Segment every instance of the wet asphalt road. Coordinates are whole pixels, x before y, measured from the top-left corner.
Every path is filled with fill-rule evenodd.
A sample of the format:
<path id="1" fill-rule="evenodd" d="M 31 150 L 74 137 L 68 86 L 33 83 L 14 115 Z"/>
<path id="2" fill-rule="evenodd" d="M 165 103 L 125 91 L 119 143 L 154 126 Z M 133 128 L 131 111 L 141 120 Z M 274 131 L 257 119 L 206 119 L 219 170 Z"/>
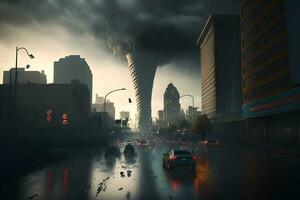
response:
<path id="1" fill-rule="evenodd" d="M 142 200 L 149 199 L 219 199 L 300 199 L 300 157 L 296 157 L 261 151 L 248 150 L 244 148 L 235 146 L 209 147 L 202 145 L 193 145 L 189 143 L 187 147 L 179 147 L 178 142 L 162 143 L 157 142 L 152 148 L 136 147 L 137 156 L 127 158 L 122 154 L 119 159 L 105 160 L 103 150 L 81 152 L 63 161 L 34 172 L 14 181 L 1 188 L 1 199 L 40 199 L 44 200 L 77 199 L 109 199 L 113 200 L 122 199 Z M 172 147 L 193 149 L 197 154 L 197 167 L 195 173 L 190 169 L 175 169 L 170 172 L 162 168 L 162 153 Z"/>

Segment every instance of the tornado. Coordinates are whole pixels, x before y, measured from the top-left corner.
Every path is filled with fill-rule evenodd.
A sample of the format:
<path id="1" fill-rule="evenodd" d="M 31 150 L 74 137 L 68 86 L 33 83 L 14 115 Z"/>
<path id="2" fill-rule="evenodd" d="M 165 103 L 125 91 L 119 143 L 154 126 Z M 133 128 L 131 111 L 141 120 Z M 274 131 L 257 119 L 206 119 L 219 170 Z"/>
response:
<path id="1" fill-rule="evenodd" d="M 135 53 L 126 53 L 126 57 L 130 71 L 134 88 L 135 93 L 137 110 L 138 130 L 141 132 L 146 132 L 150 130 L 152 122 L 151 113 L 151 107 L 152 93 L 153 83 L 158 62 L 156 56 L 150 53 L 149 54 L 145 53 L 139 53 L 133 52 Z"/>

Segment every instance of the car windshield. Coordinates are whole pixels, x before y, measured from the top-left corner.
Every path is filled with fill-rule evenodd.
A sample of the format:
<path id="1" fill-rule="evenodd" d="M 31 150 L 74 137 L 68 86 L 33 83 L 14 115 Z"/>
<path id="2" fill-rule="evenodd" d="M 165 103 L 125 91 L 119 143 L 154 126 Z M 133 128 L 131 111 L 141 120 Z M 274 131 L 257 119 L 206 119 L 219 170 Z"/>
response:
<path id="1" fill-rule="evenodd" d="M 188 151 L 174 151 L 175 156 L 176 155 L 180 155 L 178 156 L 183 155 L 190 155 L 192 154 Z"/>

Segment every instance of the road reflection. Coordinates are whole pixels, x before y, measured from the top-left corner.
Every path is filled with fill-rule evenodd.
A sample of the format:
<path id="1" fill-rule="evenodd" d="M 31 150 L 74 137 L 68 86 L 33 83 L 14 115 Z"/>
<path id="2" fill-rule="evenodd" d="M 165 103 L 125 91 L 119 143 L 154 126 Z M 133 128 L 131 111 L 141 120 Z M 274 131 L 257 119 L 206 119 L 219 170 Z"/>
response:
<path id="1" fill-rule="evenodd" d="M 145 148 L 136 146 L 136 155 L 122 155 L 118 158 L 105 159 L 103 153 L 97 152 L 77 154 L 61 162 L 37 171 L 15 181 L 14 185 L 6 190 L 1 190 L 2 195 L 1 199 L 32 199 L 36 200 L 71 199 L 133 199 L 239 199 L 276 199 L 278 195 L 277 190 L 284 194 L 281 199 L 295 199 L 296 187 L 300 184 L 298 171 L 300 163 L 298 159 L 242 149 L 243 148 L 223 147 L 217 148 L 201 146 L 197 148 L 190 143 L 183 147 L 196 152 L 197 158 L 197 165 L 195 170 L 188 168 L 175 168 L 170 171 L 162 168 L 162 154 L 172 148 L 180 148 L 178 143 L 158 143 L 154 146 Z M 11 195 L 8 191 L 14 191 Z"/>

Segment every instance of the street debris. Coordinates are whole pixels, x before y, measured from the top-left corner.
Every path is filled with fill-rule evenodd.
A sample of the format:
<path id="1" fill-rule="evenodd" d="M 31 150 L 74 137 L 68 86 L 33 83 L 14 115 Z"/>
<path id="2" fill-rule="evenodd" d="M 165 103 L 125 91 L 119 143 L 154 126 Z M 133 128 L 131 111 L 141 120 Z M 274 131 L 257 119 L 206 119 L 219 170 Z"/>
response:
<path id="1" fill-rule="evenodd" d="M 122 170 L 120 173 L 121 177 L 125 177 L 125 174 Z"/>
<path id="2" fill-rule="evenodd" d="M 131 172 L 131 170 L 127 170 L 127 176 L 130 177 L 131 177 L 132 170 Z"/>
<path id="3" fill-rule="evenodd" d="M 107 182 L 107 180 L 111 177 L 107 176 L 109 177 L 104 178 L 102 182 L 98 184 L 98 186 L 96 195 L 97 197 L 99 193 L 103 191 L 104 193 L 107 188 L 106 184 Z"/>
<path id="4" fill-rule="evenodd" d="M 117 190 L 123 190 L 123 187 L 122 187 Z"/>

